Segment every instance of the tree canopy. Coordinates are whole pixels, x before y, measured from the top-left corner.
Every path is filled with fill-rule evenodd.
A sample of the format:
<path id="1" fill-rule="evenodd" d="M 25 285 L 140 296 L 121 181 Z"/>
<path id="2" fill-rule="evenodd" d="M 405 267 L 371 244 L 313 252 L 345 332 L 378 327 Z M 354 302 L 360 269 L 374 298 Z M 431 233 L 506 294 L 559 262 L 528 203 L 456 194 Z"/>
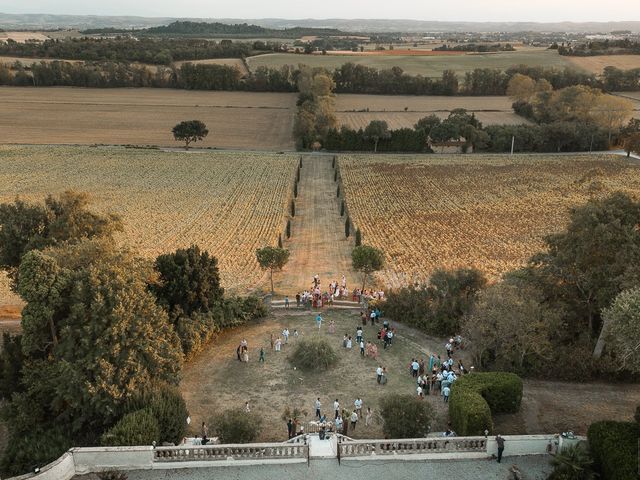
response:
<path id="1" fill-rule="evenodd" d="M 381 402 L 381 409 L 380 414 L 384 420 L 383 431 L 386 438 L 396 439 L 409 438 L 424 438 L 430 431 L 431 423 L 434 417 L 433 408 L 429 402 L 421 400 L 413 395 L 405 394 L 392 394 L 383 398 Z"/>
<path id="2" fill-rule="evenodd" d="M 175 140 L 185 142 L 185 149 L 188 149 L 190 144 L 200 141 L 206 137 L 209 132 L 205 124 L 198 120 L 191 120 L 187 121 L 182 121 L 173 127 L 172 132 Z"/>
<path id="3" fill-rule="evenodd" d="M 268 246 L 256 250 L 256 257 L 261 269 L 270 271 L 271 290 L 272 294 L 274 292 L 273 277 L 273 272 L 276 271 L 282 270 L 288 261 L 290 254 L 289 250 L 281 248 Z"/>
<path id="4" fill-rule="evenodd" d="M 363 275 L 363 284 L 362 289 L 364 290 L 368 276 L 372 273 L 381 270 L 384 266 L 385 261 L 384 252 L 374 247 L 366 245 L 361 245 L 354 248 L 352 252 L 352 261 L 353 269 L 362 273 Z"/>

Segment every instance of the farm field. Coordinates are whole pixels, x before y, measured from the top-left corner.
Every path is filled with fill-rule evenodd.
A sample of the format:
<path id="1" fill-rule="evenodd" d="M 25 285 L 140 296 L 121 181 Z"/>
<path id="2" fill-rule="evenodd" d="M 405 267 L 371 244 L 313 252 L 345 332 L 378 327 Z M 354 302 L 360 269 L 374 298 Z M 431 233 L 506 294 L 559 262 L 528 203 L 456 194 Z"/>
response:
<path id="1" fill-rule="evenodd" d="M 18 43 L 24 43 L 29 40 L 33 40 L 44 41 L 49 39 L 49 36 L 44 34 L 40 32 L 26 31 L 2 31 L 0 34 L 0 42 L 5 42 L 8 40 L 12 40 Z"/>
<path id="2" fill-rule="evenodd" d="M 529 257 L 543 246 L 542 237 L 563 229 L 568 219 L 568 209 L 586 202 L 591 195 L 606 194 L 618 189 L 640 196 L 640 168 L 618 157 L 589 155 L 563 156 L 525 155 L 516 157 L 479 155 L 467 156 L 443 156 L 343 155 L 338 157 L 341 175 L 350 216 L 355 226 L 361 228 L 363 242 L 385 250 L 388 265 L 378 276 L 379 283 L 386 288 L 395 288 L 418 281 L 425 281 L 435 269 L 473 267 L 480 269 L 493 279 L 510 270 L 525 264 Z"/>
<path id="3" fill-rule="evenodd" d="M 606 66 L 612 66 L 624 70 L 640 68 L 640 55 L 602 55 L 600 56 L 590 56 L 586 57 L 572 56 L 567 56 L 568 61 L 578 68 L 584 70 L 597 74 L 601 74 Z"/>
<path id="4" fill-rule="evenodd" d="M 212 65 L 219 65 L 232 66 L 237 68 L 241 72 L 243 76 L 249 74 L 249 72 L 244 64 L 241 59 L 235 58 L 227 58 L 223 59 L 219 58 L 215 58 L 213 59 L 191 60 L 187 61 L 183 61 L 175 62 L 175 65 L 178 67 L 185 63 L 201 64 Z"/>
<path id="5" fill-rule="evenodd" d="M 572 65 L 567 58 L 559 55 L 554 51 L 541 49 L 534 51 L 527 50 L 512 52 L 504 52 L 492 54 L 470 54 L 450 56 L 380 55 L 312 55 L 278 53 L 249 57 L 247 61 L 251 70 L 260 66 L 277 67 L 284 65 L 293 65 L 304 64 L 314 67 L 324 67 L 330 69 L 334 69 L 348 62 L 359 64 L 379 69 L 389 69 L 395 66 L 402 68 L 407 74 L 419 74 L 429 77 L 440 77 L 443 71 L 449 69 L 461 74 L 471 71 L 476 68 L 492 68 L 505 69 L 517 64 L 526 64 L 532 66 L 539 66 L 563 68 Z"/>
<path id="6" fill-rule="evenodd" d="M 619 92 L 613 94 L 615 95 L 629 99 L 634 102 L 634 117 L 640 119 L 640 92 Z"/>
<path id="7" fill-rule="evenodd" d="M 195 145 L 203 147 L 221 147 L 242 149 L 281 150 L 293 148 L 292 129 L 295 106 L 295 94 L 236 92 L 213 92 L 164 89 L 92 89 L 65 87 L 41 87 L 37 89 L 22 87 L 0 87 L 0 103 L 3 107 L 3 113 L 0 117 L 1 144 L 122 144 L 178 146 L 171 133 L 173 126 L 183 120 L 197 119 L 204 122 L 211 133 L 205 140 Z"/>
<path id="8" fill-rule="evenodd" d="M 97 211 L 117 213 L 122 216 L 125 229 L 117 238 L 139 254 L 148 258 L 196 243 L 218 258 L 223 285 L 228 289 L 241 292 L 256 285 L 264 277 L 255 259 L 255 249 L 268 244 L 275 245 L 279 234 L 283 229 L 298 159 L 297 155 L 218 152 L 165 152 L 116 148 L 60 147 L 55 148 L 39 146 L 28 147 L 0 146 L 0 203 L 13 201 L 17 196 L 30 201 L 42 201 L 50 193 L 56 194 L 69 189 L 87 192 L 92 196 L 91 208 Z M 1 281 L 0 305 L 15 303 L 17 299 L 8 294 L 6 282 Z"/>

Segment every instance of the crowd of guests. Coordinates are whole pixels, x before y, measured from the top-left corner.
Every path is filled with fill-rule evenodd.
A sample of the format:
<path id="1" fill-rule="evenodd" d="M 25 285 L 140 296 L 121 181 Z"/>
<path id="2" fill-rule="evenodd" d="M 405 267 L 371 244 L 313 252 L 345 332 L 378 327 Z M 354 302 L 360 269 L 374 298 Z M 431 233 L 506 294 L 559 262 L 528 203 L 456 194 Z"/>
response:
<path id="1" fill-rule="evenodd" d="M 350 291 L 347 287 L 346 275 L 342 275 L 340 283 L 336 280 L 329 282 L 328 287 L 323 291 L 320 277 L 317 273 L 313 278 L 310 287 L 302 292 L 297 292 L 295 297 L 296 303 L 296 307 L 313 308 L 320 308 L 332 304 L 334 300 L 345 299 L 350 297 L 353 302 L 364 303 L 371 300 L 380 300 L 384 299 L 384 291 L 380 290 L 371 290 L 355 288 Z M 290 301 L 288 296 L 285 296 L 285 308 L 290 308 Z"/>

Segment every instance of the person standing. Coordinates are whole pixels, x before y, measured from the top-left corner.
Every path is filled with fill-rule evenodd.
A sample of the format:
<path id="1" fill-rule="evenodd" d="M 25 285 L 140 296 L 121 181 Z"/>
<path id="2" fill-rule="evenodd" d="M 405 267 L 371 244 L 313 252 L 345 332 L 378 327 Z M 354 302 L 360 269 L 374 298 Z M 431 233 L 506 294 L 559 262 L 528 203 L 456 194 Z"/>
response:
<path id="1" fill-rule="evenodd" d="M 296 295 L 296 307 L 299 308 L 300 306 L 301 300 L 301 296 L 299 292 Z"/>
<path id="2" fill-rule="evenodd" d="M 371 425 L 373 412 L 372 411 L 370 407 L 368 407 L 365 416 L 365 426 L 367 426 Z"/>
<path id="3" fill-rule="evenodd" d="M 358 420 L 358 414 L 355 412 L 357 411 L 353 411 L 350 418 L 351 422 L 351 426 L 354 431 Z"/>
<path id="4" fill-rule="evenodd" d="M 339 433 L 343 428 L 343 421 L 341 416 L 338 416 L 335 420 L 334 425 L 335 423 L 335 427 L 336 433 Z"/>
<path id="5" fill-rule="evenodd" d="M 290 306 L 289 297 L 287 296 L 285 296 L 284 303 L 286 309 L 288 309 Z"/>
<path id="6" fill-rule="evenodd" d="M 383 371 L 382 366 L 379 366 L 376 370 L 377 379 L 377 383 L 379 384 L 381 383 Z"/>
<path id="7" fill-rule="evenodd" d="M 365 344 L 363 340 L 361 338 L 360 343 L 360 352 L 362 357 L 366 356 L 365 355 Z"/>
<path id="8" fill-rule="evenodd" d="M 501 461 L 505 446 L 505 441 L 503 437 L 499 434 L 495 437 L 495 440 L 498 446 L 497 461 L 499 463 L 501 463 Z"/>
<path id="9" fill-rule="evenodd" d="M 274 350 L 274 336 L 272 332 L 270 335 L 270 341 L 271 349 Z"/>
<path id="10" fill-rule="evenodd" d="M 263 348 L 261 346 L 259 358 L 259 362 L 264 363 L 265 361 L 265 353 Z"/>
<path id="11" fill-rule="evenodd" d="M 315 402 L 315 414 L 318 419 L 322 418 L 321 417 L 321 404 L 319 396 Z"/>
<path id="12" fill-rule="evenodd" d="M 293 436 L 294 432 L 294 426 L 293 422 L 291 418 L 289 418 L 287 424 L 288 433 L 288 437 L 290 440 Z"/>
<path id="13" fill-rule="evenodd" d="M 338 418 L 339 414 L 340 406 L 338 399 L 336 398 L 333 405 L 335 412 L 335 418 Z"/>
<path id="14" fill-rule="evenodd" d="M 322 322 L 322 318 L 320 314 L 318 313 L 316 317 L 316 322 L 318 330 L 322 329 L 321 328 Z"/>
<path id="15" fill-rule="evenodd" d="M 355 412 L 359 415 L 361 415 L 362 403 L 363 403 L 360 397 L 358 397 L 354 402 Z"/>
<path id="16" fill-rule="evenodd" d="M 282 334 L 284 338 L 284 343 L 287 345 L 290 332 L 289 332 L 288 328 L 285 327 L 285 328 L 282 333 Z"/>
<path id="17" fill-rule="evenodd" d="M 280 352 L 281 351 L 281 347 L 282 343 L 281 339 L 278 337 L 275 342 L 275 350 L 276 352 Z"/>
<path id="18" fill-rule="evenodd" d="M 208 437 L 208 428 L 204 421 L 203 423 L 202 421 L 201 432 L 203 438 Z"/>
<path id="19" fill-rule="evenodd" d="M 348 349 L 352 349 L 352 339 L 350 335 L 347 340 L 346 348 Z"/>
<path id="20" fill-rule="evenodd" d="M 361 326 L 358 326 L 356 330 L 356 343 L 360 343 L 360 342 L 362 339 L 363 334 L 363 330 Z"/>
<path id="21" fill-rule="evenodd" d="M 442 389 L 442 394 L 444 401 L 444 403 L 448 403 L 450 392 L 450 388 L 448 385 L 443 388 Z"/>

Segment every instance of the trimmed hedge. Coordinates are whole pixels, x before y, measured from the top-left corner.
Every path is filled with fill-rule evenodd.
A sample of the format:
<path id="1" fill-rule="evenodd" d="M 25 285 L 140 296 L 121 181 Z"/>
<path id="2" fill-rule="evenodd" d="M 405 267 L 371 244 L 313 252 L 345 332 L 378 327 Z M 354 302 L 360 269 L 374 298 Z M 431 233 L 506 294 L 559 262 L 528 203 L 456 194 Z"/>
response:
<path id="1" fill-rule="evenodd" d="M 637 423 L 628 422 L 602 421 L 591 424 L 588 430 L 587 435 L 590 450 L 596 465 L 600 472 L 602 480 L 629 480 L 638 478 L 638 443 L 640 439 L 640 428 Z"/>
<path id="2" fill-rule="evenodd" d="M 160 436 L 160 429 L 158 421 L 149 409 L 143 409 L 129 413 L 124 416 L 110 429 L 101 436 L 101 446 L 150 446 L 154 441 L 158 443 Z"/>
<path id="3" fill-rule="evenodd" d="M 467 375 L 458 379 L 452 386 L 449 404 L 449 414 L 454 430 L 460 435 L 483 435 L 485 430 L 493 432 L 492 414 L 509 413 L 514 413 L 519 410 L 523 393 L 523 384 L 521 378 L 512 373 L 502 372 L 484 372 Z"/>

